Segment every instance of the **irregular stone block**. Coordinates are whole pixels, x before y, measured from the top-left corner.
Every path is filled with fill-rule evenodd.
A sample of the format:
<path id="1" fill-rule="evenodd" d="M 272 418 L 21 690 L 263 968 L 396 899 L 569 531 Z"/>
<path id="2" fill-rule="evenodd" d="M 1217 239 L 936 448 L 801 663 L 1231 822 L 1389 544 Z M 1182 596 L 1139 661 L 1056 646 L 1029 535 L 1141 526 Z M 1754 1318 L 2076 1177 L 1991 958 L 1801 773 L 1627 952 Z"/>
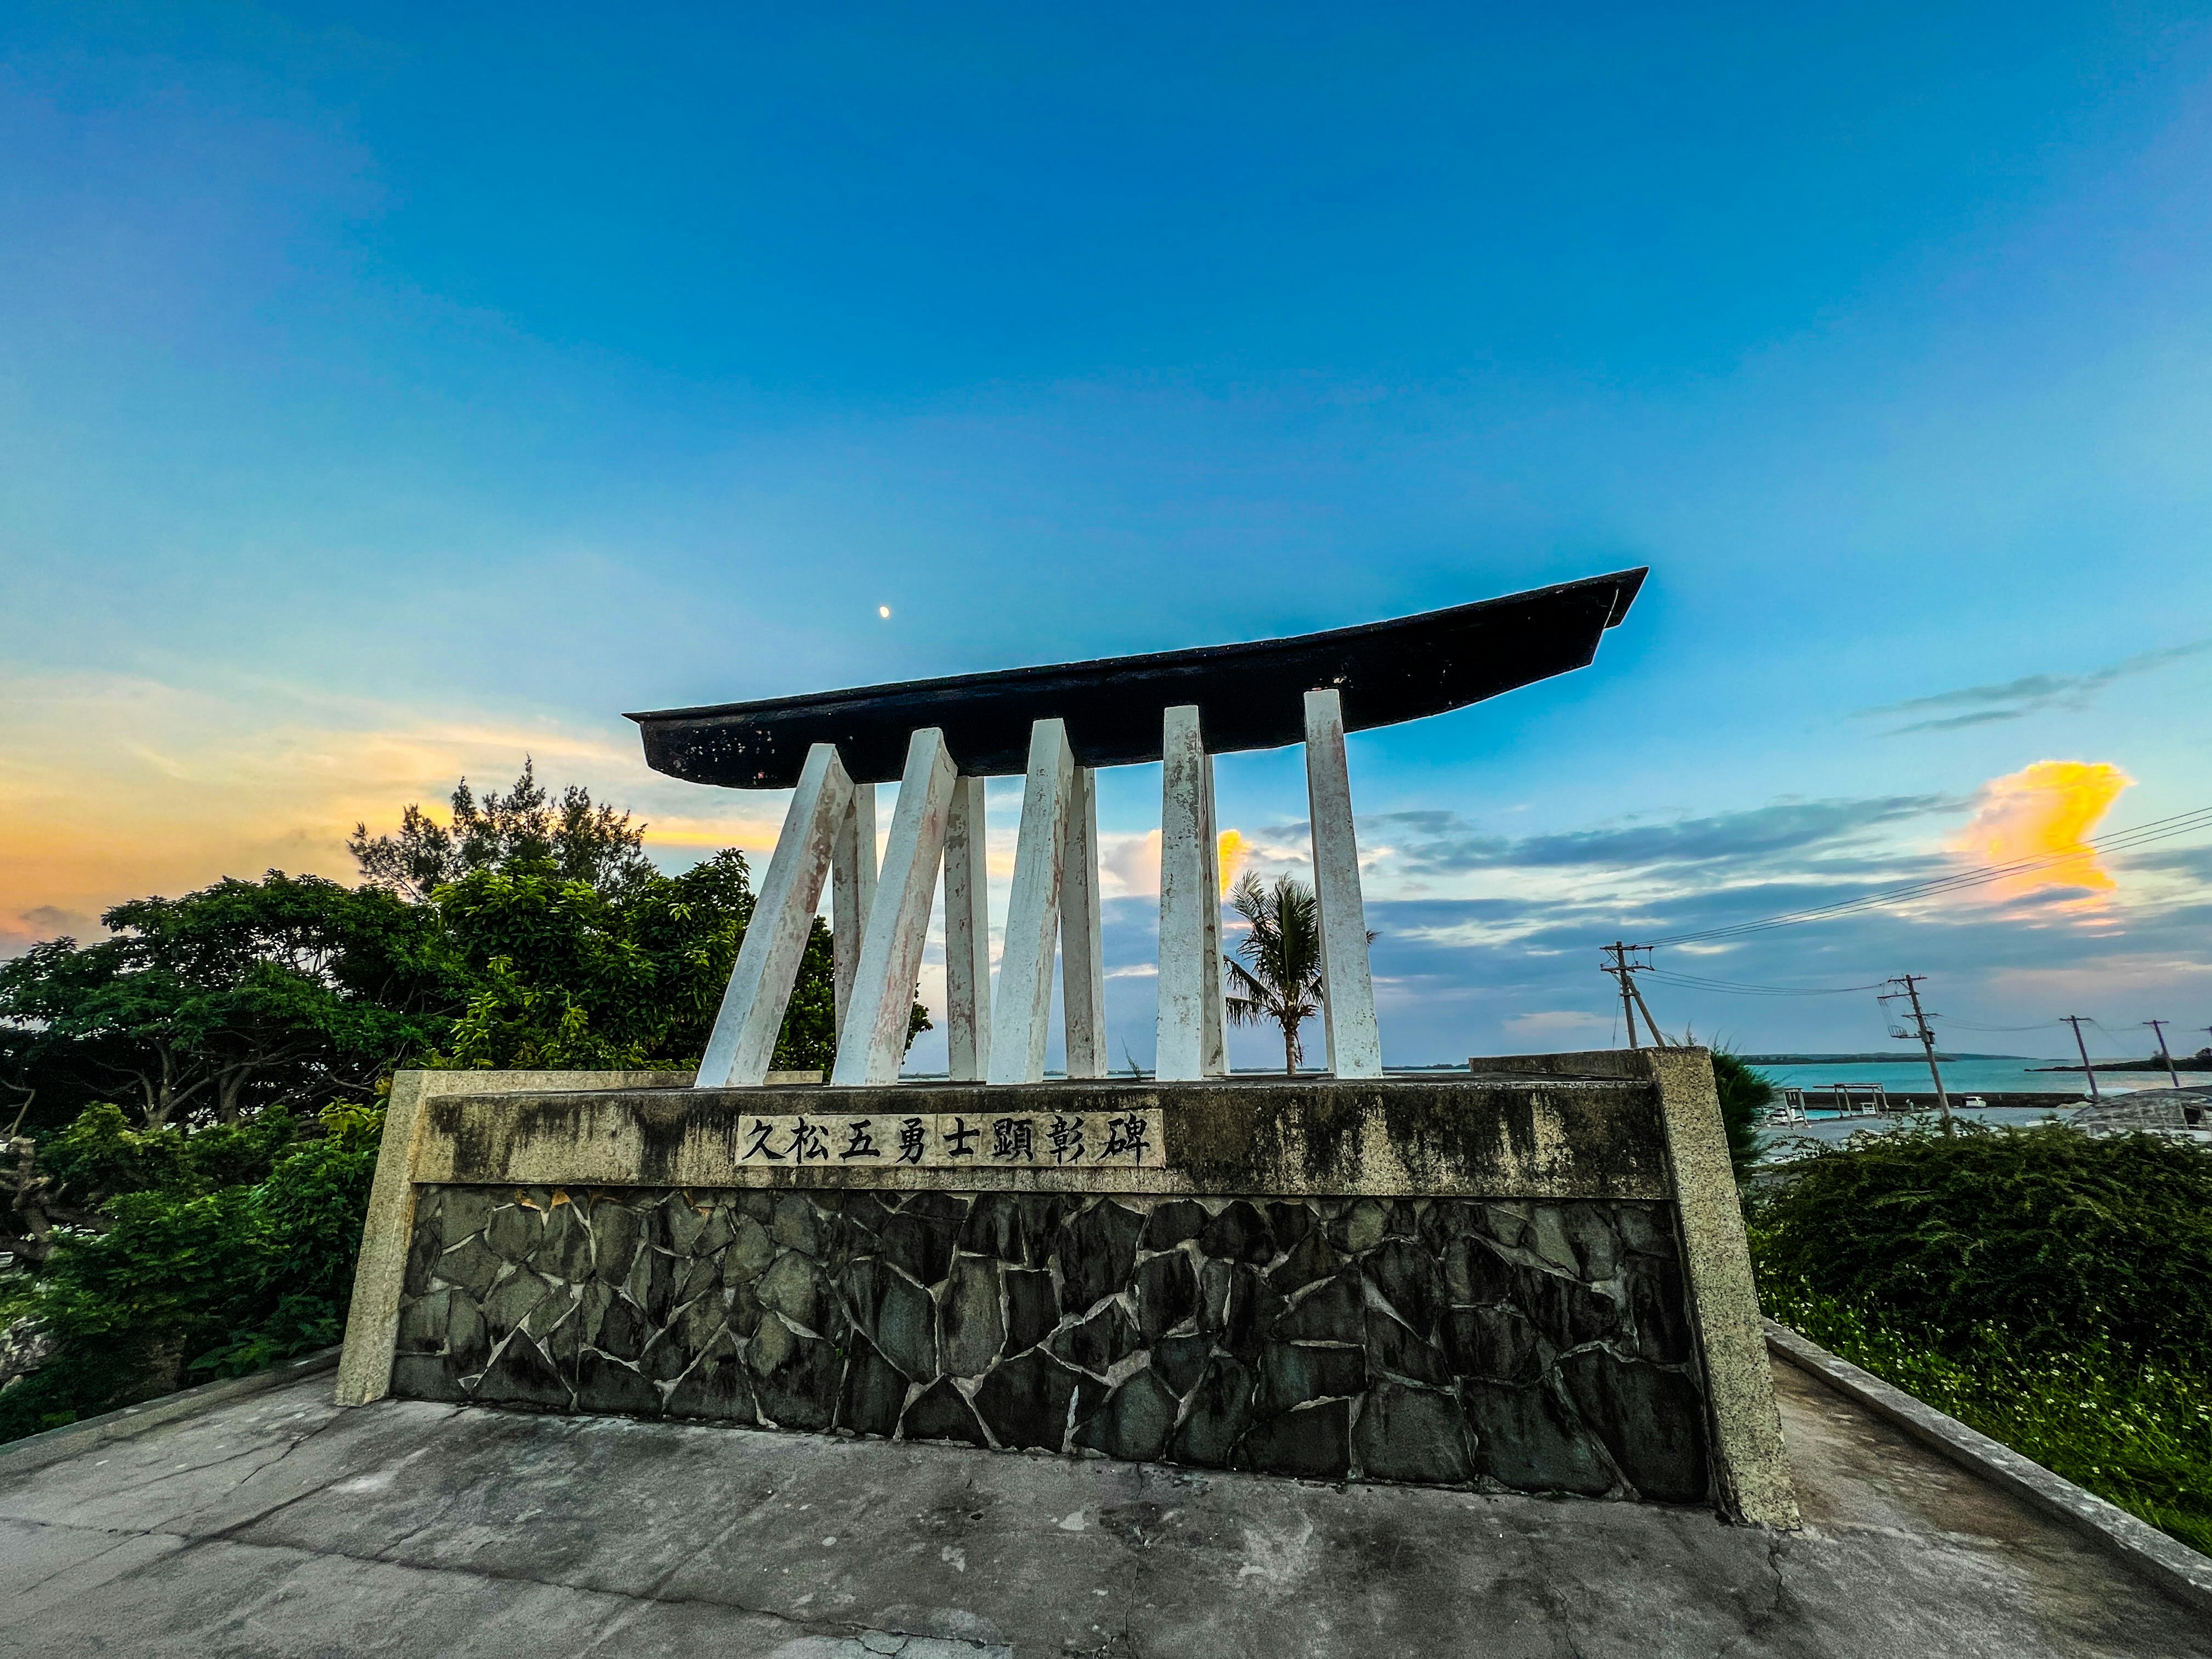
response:
<path id="1" fill-rule="evenodd" d="M 1522 1384 L 1534 1382 L 1549 1368 L 1556 1351 L 1516 1308 L 1498 1306 L 1451 1310 L 1446 1316 L 1442 1333 L 1446 1359 L 1455 1374 L 1496 1382 Z"/>
<path id="2" fill-rule="evenodd" d="M 451 1291 L 440 1290 L 403 1303 L 397 1328 L 396 1352 L 406 1353 L 442 1352 L 450 1315 Z"/>
<path id="3" fill-rule="evenodd" d="M 1237 1443 L 1251 1425 L 1255 1379 L 1252 1370 L 1231 1357 L 1218 1356 L 1210 1361 L 1205 1376 L 1192 1397 L 1188 1412 L 1173 1438 L 1171 1452 L 1174 1462 L 1205 1468 L 1227 1468 Z"/>
<path id="4" fill-rule="evenodd" d="M 1329 1244 L 1325 1229 L 1310 1228 L 1289 1252 L 1285 1260 L 1268 1274 L 1268 1283 L 1277 1291 L 1287 1297 L 1305 1285 L 1334 1274 L 1341 1264 L 1341 1258 Z"/>
<path id="5" fill-rule="evenodd" d="M 1527 1492 L 1564 1492 L 1599 1497 L 1612 1490 L 1615 1480 L 1610 1462 L 1597 1443 L 1545 1385 L 1520 1388 L 1464 1381 L 1460 1389 L 1463 1413 L 1475 1439 L 1472 1450 L 1476 1471 L 1512 1489 Z"/>
<path id="6" fill-rule="evenodd" d="M 695 1257 L 688 1261 L 678 1261 L 675 1271 L 681 1272 L 672 1293 L 672 1301 L 679 1307 L 690 1304 L 711 1291 L 718 1297 L 722 1287 L 720 1264 L 712 1257 Z"/>
<path id="7" fill-rule="evenodd" d="M 770 1234 L 776 1244 L 811 1255 L 821 1255 L 821 1221 L 815 1208 L 805 1195 L 787 1192 L 776 1197 Z"/>
<path id="8" fill-rule="evenodd" d="M 1137 1371 L 1113 1391 L 1079 1428 L 1073 1443 L 1126 1461 L 1157 1461 L 1164 1455 L 1178 1411 L 1178 1395 L 1149 1368 Z"/>
<path id="9" fill-rule="evenodd" d="M 640 1250 L 623 1289 L 654 1326 L 665 1323 L 672 1308 L 673 1259 L 664 1250 L 649 1243 Z"/>
<path id="10" fill-rule="evenodd" d="M 503 1334 L 516 1328 L 551 1288 L 548 1281 L 528 1268 L 520 1268 L 499 1283 L 481 1303 L 485 1318 L 495 1333 Z"/>
<path id="11" fill-rule="evenodd" d="M 603 1314 L 593 1343 L 614 1358 L 635 1362 L 641 1357 L 653 1329 L 628 1297 L 617 1294 L 611 1297 Z"/>
<path id="12" fill-rule="evenodd" d="M 1309 1291 L 1274 1322 L 1270 1334 L 1281 1340 L 1319 1340 L 1361 1346 L 1364 1344 L 1364 1301 L 1357 1273 L 1346 1272 Z"/>
<path id="13" fill-rule="evenodd" d="M 894 1264 L 921 1285 L 933 1288 L 943 1282 L 951 1262 L 958 1226 L 953 1222 L 904 1208 L 885 1223 L 881 1234 L 881 1258 Z"/>
<path id="14" fill-rule="evenodd" d="M 1557 1369 L 1581 1417 L 1602 1442 L 1627 1481 L 1646 1498 L 1662 1502 L 1686 1504 L 1702 1502 L 1709 1494 L 1705 1414 L 1698 1391 L 1687 1376 L 1639 1361 L 1624 1360 L 1601 1350 L 1591 1349 L 1563 1357 Z"/>
<path id="15" fill-rule="evenodd" d="M 1626 1253 L 1621 1239 L 1609 1221 L 1607 1206 L 1585 1201 L 1575 1201 L 1556 1206 L 1574 1255 L 1577 1273 L 1587 1282 L 1614 1278 Z"/>
<path id="16" fill-rule="evenodd" d="M 589 1231 L 572 1202 L 557 1204 L 550 1212 L 541 1243 L 530 1258 L 531 1265 L 547 1277 L 566 1282 L 579 1281 L 590 1274 L 592 1258 L 592 1242 Z"/>
<path id="17" fill-rule="evenodd" d="M 1623 1200 L 1613 1206 L 1612 1218 L 1626 1248 L 1634 1254 L 1662 1255 L 1674 1261 L 1679 1255 L 1671 1209 L 1661 1205 Z"/>
<path id="18" fill-rule="evenodd" d="M 454 1291 L 449 1297 L 445 1346 L 457 1375 L 474 1375 L 482 1370 L 491 1355 L 492 1340 L 479 1308 L 465 1292 Z"/>
<path id="19" fill-rule="evenodd" d="M 1165 1338 L 1154 1346 L 1150 1356 L 1150 1366 L 1178 1397 L 1188 1394 L 1203 1375 L 1212 1350 L 1212 1338 L 1200 1334 Z"/>
<path id="20" fill-rule="evenodd" d="M 1363 1260 L 1360 1267 L 1365 1279 L 1404 1325 L 1424 1338 L 1433 1333 L 1444 1302 L 1443 1284 L 1432 1257 L 1411 1240 L 1394 1238 L 1385 1241 Z"/>
<path id="21" fill-rule="evenodd" d="M 1277 1252 L 1273 1236 L 1266 1219 L 1253 1205 L 1241 1199 L 1233 1200 L 1213 1217 L 1199 1236 L 1199 1249 L 1207 1257 L 1262 1265 L 1273 1259 Z"/>
<path id="22" fill-rule="evenodd" d="M 1012 1265 L 1041 1268 L 1045 1263 L 1064 1214 L 1071 1206 L 1070 1200 L 1054 1195 L 1003 1193 L 978 1194 L 962 1224 L 957 1240 L 960 1250 L 990 1255 Z"/>
<path id="23" fill-rule="evenodd" d="M 488 1225 L 495 1204 L 493 1194 L 481 1188 L 455 1186 L 440 1188 L 439 1232 L 448 1245 L 458 1244 L 470 1236 L 482 1231 Z"/>
<path id="24" fill-rule="evenodd" d="M 782 1316 L 787 1322 L 819 1332 L 824 1323 L 821 1308 L 830 1291 L 818 1264 L 794 1249 L 782 1255 L 757 1285 L 756 1294 L 762 1306 Z"/>
<path id="25" fill-rule="evenodd" d="M 1338 1480 L 1348 1474 L 1351 1462 L 1350 1401 L 1337 1398 L 1303 1407 L 1254 1426 L 1244 1437 L 1236 1455 L 1238 1466 L 1266 1473 L 1304 1479 Z"/>
<path id="26" fill-rule="evenodd" d="M 1075 1366 L 1103 1374 L 1144 1346 L 1139 1331 L 1118 1301 L 1104 1304 L 1087 1320 L 1065 1325 L 1047 1346 L 1050 1352 Z"/>
<path id="27" fill-rule="evenodd" d="M 920 1395 L 904 1413 L 901 1424 L 902 1437 L 911 1440 L 954 1440 L 977 1446 L 988 1445 L 988 1437 L 968 1402 L 948 1379 L 940 1381 Z"/>
<path id="28" fill-rule="evenodd" d="M 602 1198 L 592 1202 L 588 1217 L 588 1228 L 592 1238 L 592 1272 L 595 1278 L 610 1284 L 620 1284 L 629 1278 L 642 1235 L 637 1214 L 623 1204 Z"/>
<path id="29" fill-rule="evenodd" d="M 1448 1393 L 1406 1387 L 1385 1380 L 1370 1390 L 1362 1406 L 1353 1444 L 1364 1474 L 1368 1478 L 1417 1484 L 1461 1485 L 1473 1479 L 1474 1470 L 1459 1401 Z"/>
<path id="30" fill-rule="evenodd" d="M 1478 1237 L 1462 1236 L 1449 1241 L 1443 1258 L 1443 1275 L 1446 1295 L 1451 1304 L 1462 1306 L 1510 1303 L 1520 1285 L 1514 1265 L 1504 1259 L 1489 1242 Z"/>
<path id="31" fill-rule="evenodd" d="M 1642 1358 L 1665 1364 L 1686 1364 L 1692 1359 L 1693 1334 L 1689 1320 L 1686 1294 L 1679 1262 L 1670 1256 L 1632 1256 L 1628 1258 L 1629 1318 L 1635 1330 L 1635 1351 Z"/>
<path id="32" fill-rule="evenodd" d="M 505 1262 L 481 1237 L 472 1237 L 437 1260 L 431 1270 L 434 1279 L 460 1288 L 480 1301 L 489 1291 Z"/>
<path id="33" fill-rule="evenodd" d="M 526 1335 L 517 1334 L 509 1338 L 493 1359 L 472 1392 L 478 1402 L 567 1410 L 573 1408 L 571 1390 L 556 1369 Z"/>
<path id="34" fill-rule="evenodd" d="M 661 1395 L 653 1383 L 634 1369 L 610 1358 L 596 1350 L 586 1349 L 579 1355 L 576 1366 L 576 1402 L 579 1409 L 630 1415 L 658 1416 L 661 1410 Z"/>
<path id="35" fill-rule="evenodd" d="M 843 1280 L 847 1305 L 860 1330 L 906 1377 L 923 1379 L 933 1378 L 939 1371 L 935 1308 L 927 1293 L 881 1261 L 870 1259 L 854 1262 L 846 1271 Z"/>
<path id="36" fill-rule="evenodd" d="M 1186 1240 L 1197 1237 L 1211 1219 L 1203 1206 L 1194 1200 L 1178 1199 L 1162 1201 L 1151 1210 L 1141 1236 L 1141 1247 L 1147 1250 L 1168 1250 Z"/>
<path id="37" fill-rule="evenodd" d="M 1062 1310 L 1065 1316 L 1081 1316 L 1101 1299 L 1127 1287 L 1133 1269 L 1138 1243 L 1145 1224 L 1143 1218 L 1110 1200 L 1099 1200 L 1063 1224 L 1056 1249 L 1062 1283 Z"/>
<path id="38" fill-rule="evenodd" d="M 1134 1277 L 1138 1327 L 1148 1345 L 1194 1316 L 1198 1303 L 1198 1282 L 1187 1255 L 1180 1249 L 1151 1256 L 1137 1263 Z"/>
<path id="39" fill-rule="evenodd" d="M 517 1204 L 508 1204 L 496 1208 L 487 1227 L 486 1241 L 491 1249 L 503 1260 L 520 1261 L 528 1259 L 542 1240 L 544 1227 L 543 1211 Z"/>
<path id="40" fill-rule="evenodd" d="M 750 1425 L 757 1421 L 752 1382 L 732 1343 L 720 1342 L 699 1359 L 671 1391 L 665 1408 L 668 1416 Z"/>
<path id="41" fill-rule="evenodd" d="M 404 1284 L 413 1286 L 422 1286 L 428 1284 L 433 1270 L 445 1247 L 436 1217 L 424 1218 L 418 1213 L 410 1237 L 404 1267 Z"/>
<path id="42" fill-rule="evenodd" d="M 889 1437 L 896 1432 L 908 1387 L 908 1378 L 865 1340 L 857 1340 L 848 1358 L 838 1408 L 837 1426 L 860 1434 Z"/>
<path id="43" fill-rule="evenodd" d="M 404 1398 L 463 1403 L 471 1397 L 452 1361 L 437 1354 L 402 1352 L 395 1355 L 391 1378 L 392 1393 Z"/>
<path id="44" fill-rule="evenodd" d="M 996 1367 L 986 1376 L 973 1395 L 974 1406 L 1000 1445 L 1040 1449 L 1056 1452 L 1064 1449 L 1075 1403 L 1081 1395 L 1085 1407 L 1092 1406 L 1105 1394 L 1102 1385 L 1056 1362 L 1042 1351 L 1034 1350 Z"/>
<path id="45" fill-rule="evenodd" d="M 1006 1352 L 1015 1354 L 1037 1345 L 1051 1334 L 1059 1319 L 1057 1297 L 1048 1271 L 1006 1267 L 1002 1273 L 1006 1295 L 1007 1314 Z"/>
<path id="46" fill-rule="evenodd" d="M 843 1370 L 842 1358 L 831 1341 L 793 1333 L 772 1313 L 764 1313 L 758 1330 L 748 1346 L 747 1361 L 756 1378 L 755 1392 L 759 1415 L 779 1426 L 811 1430 L 827 1429 L 834 1421 Z"/>
<path id="47" fill-rule="evenodd" d="M 1524 1310 L 1540 1333 L 1563 1351 L 1612 1336 L 1620 1326 L 1621 1308 L 1608 1297 L 1566 1276 L 1516 1266 L 1513 1270 L 1516 1290 L 1510 1300 Z"/>
<path id="48" fill-rule="evenodd" d="M 1355 1201 L 1332 1220 L 1329 1229 L 1332 1241 L 1341 1249 L 1352 1254 L 1361 1254 L 1380 1243 L 1386 1233 L 1389 1217 L 1389 1208 L 1377 1200 L 1363 1198 Z"/>
<path id="49" fill-rule="evenodd" d="M 547 1334 L 570 1317 L 576 1305 L 573 1289 L 564 1285 L 552 1286 L 529 1310 L 522 1322 L 523 1328 L 532 1337 L 543 1342 Z"/>
<path id="50" fill-rule="evenodd" d="M 732 1285 L 757 1279 L 775 1261 L 777 1249 L 766 1228 L 754 1217 L 741 1212 L 734 1223 L 734 1240 L 725 1252 L 721 1263 L 723 1283 Z"/>
<path id="51" fill-rule="evenodd" d="M 1294 1251 L 1316 1225 L 1316 1218 L 1307 1204 L 1299 1200 L 1272 1201 L 1267 1207 L 1269 1227 L 1279 1249 L 1286 1252 Z"/>
<path id="52" fill-rule="evenodd" d="M 963 1255 L 952 1262 L 939 1310 L 939 1360 L 947 1374 L 969 1378 L 981 1374 L 998 1358 L 1005 1346 L 1006 1334 L 1000 1311 L 999 1268 L 995 1260 Z"/>
<path id="53" fill-rule="evenodd" d="M 1369 1384 L 1366 1352 L 1361 1348 L 1270 1342 L 1262 1346 L 1258 1368 L 1259 1383 L 1255 1408 L 1261 1418 L 1276 1416 L 1318 1398 L 1360 1395 Z"/>
<path id="54" fill-rule="evenodd" d="M 1449 1387 L 1453 1378 L 1443 1352 L 1381 1310 L 1369 1309 L 1364 1318 L 1367 1357 L 1370 1368 L 1378 1374 L 1437 1387 Z"/>

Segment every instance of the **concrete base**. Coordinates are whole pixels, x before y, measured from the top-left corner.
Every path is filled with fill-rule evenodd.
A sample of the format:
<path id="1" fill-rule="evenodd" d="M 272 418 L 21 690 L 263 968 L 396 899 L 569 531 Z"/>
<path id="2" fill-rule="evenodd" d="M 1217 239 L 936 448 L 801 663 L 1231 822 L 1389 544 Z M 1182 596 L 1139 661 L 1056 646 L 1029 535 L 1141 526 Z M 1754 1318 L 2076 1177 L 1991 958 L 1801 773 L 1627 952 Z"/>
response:
<path id="1" fill-rule="evenodd" d="M 270 1391 L 0 1482 L 0 1651 L 68 1659 L 82 1655 L 719 1655 L 832 1659 L 1092 1656 L 1740 1656 L 1875 1659 L 1972 1654 L 2212 1659 L 2202 1617 L 2160 1596 L 2080 1537 L 1917 1445 L 1811 1377 L 1782 1365 L 1775 1376 L 1806 1527 L 1795 1534 L 1721 1525 L 1702 1510 L 1294 1481 L 1043 1456 L 981 1457 L 943 1447 L 502 1413 L 392 1401 L 345 1412 L 319 1380 Z"/>

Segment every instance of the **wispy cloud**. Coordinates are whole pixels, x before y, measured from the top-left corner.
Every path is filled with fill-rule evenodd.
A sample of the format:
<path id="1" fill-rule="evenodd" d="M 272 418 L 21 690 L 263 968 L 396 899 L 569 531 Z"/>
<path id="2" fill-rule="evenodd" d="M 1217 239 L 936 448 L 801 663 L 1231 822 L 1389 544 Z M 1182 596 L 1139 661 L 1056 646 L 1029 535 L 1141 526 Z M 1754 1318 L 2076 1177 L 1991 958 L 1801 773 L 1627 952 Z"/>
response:
<path id="1" fill-rule="evenodd" d="M 2212 639 L 2136 654 L 2106 667 L 2075 675 L 2036 674 L 2001 684 L 1975 686 L 1856 711 L 1859 718 L 1875 718 L 1925 714 L 1929 716 L 1892 727 L 1884 736 L 1958 729 L 2023 718 L 2045 709 L 2057 708 L 2075 709 L 2086 707 L 2100 690 L 2115 681 L 2212 652 Z"/>

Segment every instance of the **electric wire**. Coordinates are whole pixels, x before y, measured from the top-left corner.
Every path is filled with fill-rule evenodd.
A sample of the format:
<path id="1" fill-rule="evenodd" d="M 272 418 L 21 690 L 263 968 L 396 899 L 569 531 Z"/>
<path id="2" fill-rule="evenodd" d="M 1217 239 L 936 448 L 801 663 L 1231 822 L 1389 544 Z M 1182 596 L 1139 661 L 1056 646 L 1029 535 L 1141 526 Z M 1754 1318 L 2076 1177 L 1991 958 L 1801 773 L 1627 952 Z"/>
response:
<path id="1" fill-rule="evenodd" d="M 2212 807 L 2203 807 L 2084 841 L 2079 848 L 2063 854 L 2048 854 L 1901 885 L 1823 905 L 1650 941 L 1653 945 L 1678 945 L 1735 937 L 1896 905 L 2076 862 L 2088 855 L 2130 851 L 2180 836 L 2212 828 Z"/>
<path id="2" fill-rule="evenodd" d="M 1688 988 L 1726 994 L 1779 997 L 1821 996 L 1853 994 L 1878 989 L 1887 981 L 1848 987 L 1805 988 L 1759 986 L 1707 978 L 1650 967 L 1644 969 L 1656 982 Z"/>

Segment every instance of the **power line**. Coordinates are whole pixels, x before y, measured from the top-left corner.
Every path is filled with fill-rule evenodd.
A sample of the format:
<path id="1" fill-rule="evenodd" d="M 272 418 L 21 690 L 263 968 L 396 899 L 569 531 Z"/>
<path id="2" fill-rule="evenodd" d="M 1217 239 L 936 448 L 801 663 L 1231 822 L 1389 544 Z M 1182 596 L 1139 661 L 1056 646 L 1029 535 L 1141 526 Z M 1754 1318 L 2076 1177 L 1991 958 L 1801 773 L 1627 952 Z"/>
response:
<path id="1" fill-rule="evenodd" d="M 1654 945 L 1678 945 L 1737 936 L 1820 920 L 1830 920 L 1863 910 L 1882 908 L 2076 862 L 2092 854 L 2130 851 L 2164 840 L 2212 828 L 2212 807 L 2203 807 L 2085 841 L 2078 848 L 1901 885 L 1820 906 L 1651 941 Z"/>
<path id="2" fill-rule="evenodd" d="M 1680 974 L 1655 967 L 1649 969 L 1656 981 L 1692 989 L 1731 994 L 1757 995 L 1774 997 L 1799 997 L 1848 994 L 1878 989 L 1887 981 L 1837 988 L 1801 988 L 1760 986 Z"/>

